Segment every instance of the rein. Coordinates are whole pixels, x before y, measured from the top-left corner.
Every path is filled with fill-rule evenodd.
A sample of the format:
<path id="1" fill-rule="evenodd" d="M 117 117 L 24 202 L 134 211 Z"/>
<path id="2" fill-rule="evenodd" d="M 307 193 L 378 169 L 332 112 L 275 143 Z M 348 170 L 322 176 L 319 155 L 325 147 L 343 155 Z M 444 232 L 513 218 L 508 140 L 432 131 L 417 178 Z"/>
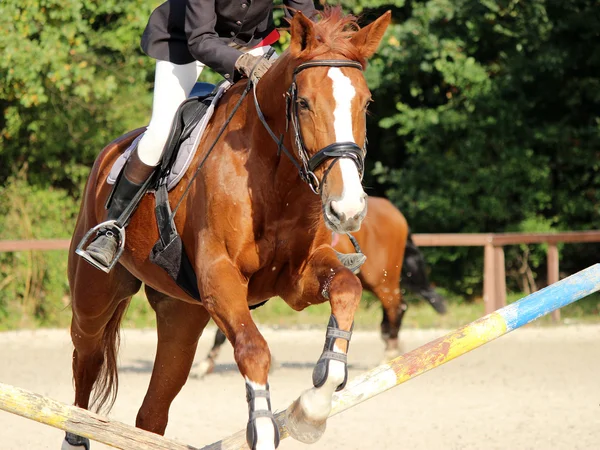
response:
<path id="1" fill-rule="evenodd" d="M 283 144 L 284 136 L 283 132 L 278 138 L 266 121 L 258 102 L 255 83 L 253 86 L 254 102 L 258 117 L 270 136 L 278 144 L 278 153 L 283 152 L 297 169 L 301 179 L 309 185 L 315 194 L 320 194 L 321 187 L 332 168 L 342 158 L 351 159 L 356 165 L 362 180 L 364 172 L 364 161 L 366 150 L 360 148 L 355 142 L 335 142 L 323 148 L 310 158 L 306 148 L 299 124 L 297 95 L 298 91 L 296 79 L 298 74 L 306 69 L 317 67 L 349 67 L 358 69 L 362 71 L 362 65 L 356 61 L 346 60 L 318 60 L 302 63 L 294 70 L 292 83 L 286 94 L 286 132 L 288 131 L 290 121 L 293 127 L 296 147 L 300 163 Z M 333 159 L 320 181 L 314 172 L 329 159 Z M 271 49 L 267 54 L 267 58 L 275 51 Z"/>

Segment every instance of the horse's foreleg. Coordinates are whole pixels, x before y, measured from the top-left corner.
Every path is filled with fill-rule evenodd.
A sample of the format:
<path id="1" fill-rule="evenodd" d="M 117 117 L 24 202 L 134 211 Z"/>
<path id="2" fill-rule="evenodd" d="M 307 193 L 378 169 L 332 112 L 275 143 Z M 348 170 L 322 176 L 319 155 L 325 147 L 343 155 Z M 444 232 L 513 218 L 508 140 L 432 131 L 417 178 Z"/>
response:
<path id="1" fill-rule="evenodd" d="M 204 283 L 199 287 L 203 301 L 217 325 L 225 334 L 234 348 L 234 357 L 240 372 L 246 383 L 246 398 L 248 403 L 249 415 L 246 432 L 246 439 L 249 447 L 253 450 L 274 450 L 279 444 L 278 428 L 272 414 L 268 381 L 268 376 L 271 358 L 268 345 L 256 326 L 251 316 L 247 302 L 247 290 L 246 283 L 235 266 L 229 262 L 222 260 L 211 267 L 210 273 L 203 276 Z"/>
<path id="2" fill-rule="evenodd" d="M 328 299 L 331 305 L 331 314 L 326 332 L 324 349 L 313 371 L 313 383 L 314 387 L 304 392 L 291 406 L 286 417 L 286 427 L 292 437 L 306 443 L 312 443 L 317 441 L 325 431 L 326 421 L 331 409 L 332 398 L 335 391 L 343 389 L 346 383 L 348 374 L 347 365 L 347 356 L 355 312 L 359 304 L 362 292 L 361 284 L 357 277 L 348 270 L 339 266 L 333 259 L 328 265 L 324 265 L 312 271 L 312 276 L 319 280 L 318 291 L 312 293 L 312 299 L 321 297 L 321 301 Z"/>
<path id="3" fill-rule="evenodd" d="M 220 352 L 222 346 L 227 339 L 224 333 L 219 329 L 217 329 L 213 346 L 206 357 L 205 360 L 200 363 L 198 369 L 195 373 L 199 376 L 202 377 L 213 372 L 215 367 L 216 362 L 215 362 Z"/>
<path id="4" fill-rule="evenodd" d="M 374 294 L 380 299 L 383 311 L 383 318 L 381 324 L 381 332 L 382 338 L 385 343 L 385 348 L 384 361 L 395 358 L 400 355 L 399 334 L 403 317 L 408 307 L 403 301 L 400 289 L 398 287 L 392 288 L 392 284 L 380 285 L 373 289 Z"/>
<path id="5" fill-rule="evenodd" d="M 187 380 L 195 354 L 198 340 L 210 317 L 204 306 L 189 304 L 179 300 L 168 297 L 147 287 L 146 290 L 149 301 L 156 313 L 157 321 L 158 340 L 157 351 L 150 383 L 148 390 L 137 416 L 136 423 L 137 427 L 162 435 L 166 429 L 170 405 Z"/>

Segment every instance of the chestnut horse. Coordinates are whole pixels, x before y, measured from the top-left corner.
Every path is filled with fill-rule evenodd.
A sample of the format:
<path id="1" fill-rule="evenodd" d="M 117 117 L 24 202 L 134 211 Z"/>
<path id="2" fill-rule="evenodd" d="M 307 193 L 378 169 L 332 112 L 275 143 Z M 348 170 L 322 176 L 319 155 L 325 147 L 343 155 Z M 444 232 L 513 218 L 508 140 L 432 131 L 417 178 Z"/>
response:
<path id="1" fill-rule="evenodd" d="M 352 233 L 360 245 L 367 258 L 358 275 L 364 289 L 370 291 L 381 301 L 383 312 L 381 327 L 382 337 L 386 345 L 385 359 L 390 359 L 399 355 L 398 337 L 403 317 L 408 307 L 403 301 L 402 288 L 407 287 L 425 297 L 435 310 L 442 314 L 446 312 L 446 305 L 444 300 L 428 283 L 423 257 L 410 237 L 408 224 L 403 214 L 387 199 L 370 196 L 368 204 L 369 212 L 364 221 L 360 230 Z M 353 250 L 353 245 L 347 236 L 341 235 L 336 246 L 338 251 L 346 253 Z M 406 261 L 407 266 L 403 272 L 403 265 Z M 414 282 L 418 277 L 419 283 Z"/>
<path id="2" fill-rule="evenodd" d="M 364 289 L 373 293 L 382 302 L 383 318 L 381 325 L 381 332 L 385 345 L 385 361 L 400 355 L 398 337 L 404 315 L 409 307 L 403 300 L 402 290 L 406 289 L 425 298 L 438 313 L 444 314 L 447 308 L 446 301 L 429 283 L 426 265 L 422 254 L 412 240 L 407 222 L 403 214 L 391 202 L 384 198 L 369 196 L 368 201 L 368 211 L 359 231 L 351 233 L 356 239 L 367 258 L 358 275 Z M 217 329 L 213 346 L 204 360 L 200 364 L 194 375 L 201 376 L 212 372 L 215 367 L 215 362 L 226 339 L 221 330 Z M 332 245 L 340 252 L 348 253 L 354 251 L 354 246 L 346 235 L 335 234 Z"/>
<path id="3" fill-rule="evenodd" d="M 323 352 L 313 370 L 313 386 L 300 395 L 285 418 L 289 434 L 304 442 L 314 442 L 323 434 L 334 392 L 344 387 L 347 379 L 347 352 L 355 313 L 361 297 L 361 283 L 353 273 L 341 264 L 331 245 L 331 232 L 344 233 L 358 230 L 367 210 L 361 180 L 366 139 L 366 111 L 371 97 L 363 73 L 367 59 L 374 54 L 392 17 L 389 11 L 362 29 L 352 16 L 344 16 L 339 7 L 326 10 L 318 24 L 297 13 L 290 22 L 291 44 L 245 98 L 245 82 L 233 86 L 223 97 L 202 140 L 194 165 L 198 165 L 239 99 L 241 104 L 196 178 L 188 173 L 169 195 L 173 205 L 189 182 L 191 187 L 174 219 L 197 278 L 201 301 L 197 301 L 180 288 L 165 271 L 149 261 L 150 250 L 158 238 L 152 194 L 146 195 L 128 224 L 125 250 L 118 264 L 108 273 L 100 272 L 70 250 L 69 271 L 73 315 L 70 335 L 74 344 L 73 365 L 76 405 L 86 409 L 112 405 L 117 389 L 117 353 L 120 322 L 132 296 L 145 284 L 146 294 L 157 316 L 158 346 L 149 387 L 136 419 L 136 426 L 162 435 L 167 425 L 169 407 L 188 377 L 199 337 L 211 317 L 233 345 L 236 363 L 245 382 L 249 409 L 247 440 L 251 449 L 275 449 L 280 439 L 271 409 L 268 379 L 271 356 L 266 342 L 252 319 L 249 308 L 277 295 L 298 311 L 312 304 L 328 301 L 332 307 Z M 143 130 L 136 130 L 113 141 L 99 154 L 88 180 L 72 243 L 80 242 L 86 231 L 104 220 L 104 204 L 111 188 L 105 181 L 114 161 Z M 62 448 L 76 448 L 90 443 L 68 432 Z"/>

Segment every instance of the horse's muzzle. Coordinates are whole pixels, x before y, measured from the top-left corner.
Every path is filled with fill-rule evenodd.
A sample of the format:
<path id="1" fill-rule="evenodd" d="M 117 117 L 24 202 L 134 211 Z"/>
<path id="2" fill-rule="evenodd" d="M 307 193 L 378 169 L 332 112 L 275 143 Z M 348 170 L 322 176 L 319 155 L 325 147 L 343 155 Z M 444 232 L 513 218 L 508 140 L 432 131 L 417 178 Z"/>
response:
<path id="1" fill-rule="evenodd" d="M 353 232 L 359 230 L 367 211 L 367 207 L 366 194 L 363 193 L 358 200 L 349 205 L 348 202 L 342 202 L 338 199 L 326 199 L 323 203 L 323 210 L 326 226 L 336 233 L 342 233 Z"/>

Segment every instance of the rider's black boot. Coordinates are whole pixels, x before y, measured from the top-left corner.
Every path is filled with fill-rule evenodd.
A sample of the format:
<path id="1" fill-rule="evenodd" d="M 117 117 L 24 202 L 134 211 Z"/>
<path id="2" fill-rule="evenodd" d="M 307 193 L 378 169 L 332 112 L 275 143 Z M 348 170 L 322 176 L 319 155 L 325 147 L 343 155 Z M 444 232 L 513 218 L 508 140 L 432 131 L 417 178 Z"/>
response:
<path id="1" fill-rule="evenodd" d="M 115 185 L 107 203 L 107 220 L 117 220 L 139 191 L 144 183 L 153 172 L 156 167 L 146 165 L 140 160 L 137 151 L 136 147 L 132 153 L 125 166 L 121 175 Z M 90 256 L 102 266 L 106 268 L 110 268 L 117 254 L 119 243 L 118 231 L 108 228 L 100 231 L 96 237 L 88 246 L 86 252 Z"/>

